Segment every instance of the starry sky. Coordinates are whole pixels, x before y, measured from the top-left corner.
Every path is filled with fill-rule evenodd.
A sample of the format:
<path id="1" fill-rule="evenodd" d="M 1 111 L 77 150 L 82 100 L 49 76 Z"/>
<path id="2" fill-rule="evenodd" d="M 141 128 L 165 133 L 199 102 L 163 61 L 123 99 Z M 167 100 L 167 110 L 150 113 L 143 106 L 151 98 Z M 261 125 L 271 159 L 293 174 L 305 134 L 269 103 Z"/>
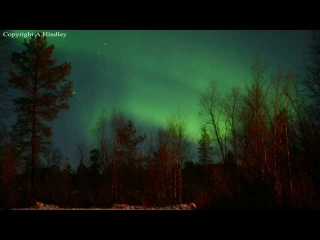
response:
<path id="1" fill-rule="evenodd" d="M 74 95 L 69 101 L 70 109 L 62 112 L 53 124 L 53 134 L 52 138 L 55 143 L 70 160 L 74 168 L 78 163 L 76 156 L 76 143 L 82 141 L 91 142 L 91 130 L 98 116 L 104 108 L 110 113 L 113 107 L 135 122 L 138 132 L 150 134 L 155 132 L 158 127 L 165 125 L 168 117 L 179 109 L 186 115 L 188 122 L 188 138 L 195 143 L 199 137 L 200 129 L 202 124 L 198 107 L 199 96 L 206 88 L 211 81 L 215 82 L 217 87 L 222 94 L 230 92 L 232 87 L 244 88 L 244 82 L 250 80 L 250 67 L 256 57 L 260 56 L 268 64 L 268 75 L 280 69 L 285 72 L 290 71 L 296 71 L 300 65 L 309 40 L 309 31 L 250 30 L 128 30 L 29 30 L 35 32 L 39 31 L 67 33 L 66 38 L 56 37 L 48 37 L 48 42 L 55 45 L 54 57 L 59 64 L 65 61 L 73 63 L 70 78 L 74 83 Z M 18 37 L 15 42 L 21 43 L 24 37 Z M 26 30 L 16 30 L 10 32 L 29 32 Z"/>

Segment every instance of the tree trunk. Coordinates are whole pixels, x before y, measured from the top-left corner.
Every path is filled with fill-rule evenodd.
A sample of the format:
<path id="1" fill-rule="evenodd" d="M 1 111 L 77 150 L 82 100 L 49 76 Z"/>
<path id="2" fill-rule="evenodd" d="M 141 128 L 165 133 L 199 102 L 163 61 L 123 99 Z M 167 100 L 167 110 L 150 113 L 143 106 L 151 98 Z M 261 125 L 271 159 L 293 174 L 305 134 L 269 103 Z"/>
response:
<path id="1" fill-rule="evenodd" d="M 182 176 L 182 167 L 180 163 L 179 165 L 178 172 L 179 188 L 178 197 L 179 197 L 178 199 L 179 203 L 182 203 L 183 191 L 183 187 L 182 182 L 183 184 L 182 179 L 183 181 Z"/>
<path id="2" fill-rule="evenodd" d="M 38 146 L 37 139 L 37 120 L 38 122 L 37 116 L 37 112 L 38 108 L 37 103 L 37 86 L 35 83 L 34 90 L 33 111 L 33 115 L 32 136 L 32 153 L 31 162 L 32 160 L 31 167 L 31 196 L 32 198 L 36 198 L 36 178 L 37 158 L 37 144 Z"/>
<path id="3" fill-rule="evenodd" d="M 223 163 L 225 163 L 225 154 L 224 150 L 223 141 L 220 137 L 217 127 L 218 127 L 215 120 L 214 116 L 211 113 L 211 122 L 214 128 L 214 132 L 217 139 L 218 143 L 221 153 Z"/>
<path id="4" fill-rule="evenodd" d="M 289 147 L 288 132 L 288 128 L 286 124 L 285 128 L 286 142 L 286 150 L 288 162 L 289 173 L 290 189 L 290 195 L 292 195 L 293 191 L 292 174 L 291 169 L 292 171 L 291 167 L 291 163 L 290 152 Z"/>
<path id="5" fill-rule="evenodd" d="M 177 165 L 177 161 L 175 161 L 176 165 L 175 163 L 174 174 L 174 200 L 176 204 L 177 201 L 177 169 L 178 171 L 177 167 L 178 163 Z"/>
<path id="6" fill-rule="evenodd" d="M 234 128 L 234 122 L 232 128 L 234 129 L 232 130 L 233 136 L 234 153 L 234 155 L 236 164 L 237 174 L 238 172 L 238 163 L 239 165 L 238 160 L 238 156 L 237 147 L 236 134 Z"/>
<path id="7" fill-rule="evenodd" d="M 117 195 L 118 187 L 118 165 L 116 161 L 114 159 L 113 166 L 112 183 L 112 187 L 111 202 L 113 202 L 117 199 L 118 193 Z"/>

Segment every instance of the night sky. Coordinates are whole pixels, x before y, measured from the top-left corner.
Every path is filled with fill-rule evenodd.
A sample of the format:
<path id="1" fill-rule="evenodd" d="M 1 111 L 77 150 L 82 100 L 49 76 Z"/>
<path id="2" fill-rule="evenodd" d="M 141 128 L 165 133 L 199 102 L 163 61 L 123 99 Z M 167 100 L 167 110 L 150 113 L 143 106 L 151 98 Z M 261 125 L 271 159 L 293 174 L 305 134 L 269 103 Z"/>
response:
<path id="1" fill-rule="evenodd" d="M 89 144 L 91 140 L 91 128 L 104 107 L 110 114 L 113 107 L 135 122 L 138 132 L 149 134 L 160 126 L 164 126 L 168 117 L 179 109 L 187 116 L 189 139 L 196 143 L 202 123 L 198 114 L 199 110 L 198 102 L 199 96 L 205 89 L 211 81 L 215 82 L 221 93 L 230 93 L 232 86 L 244 88 L 244 82 L 250 80 L 250 67 L 257 55 L 267 62 L 271 74 L 280 69 L 284 71 L 296 71 L 300 64 L 307 47 L 309 31 L 265 31 L 241 30 L 183 31 L 173 30 L 169 31 L 151 30 L 138 31 L 134 30 L 127 31 L 123 30 L 75 31 L 57 30 L 62 33 L 67 33 L 66 38 L 49 37 L 48 42 L 55 45 L 54 56 L 59 64 L 65 61 L 73 63 L 70 78 L 74 83 L 74 95 L 69 101 L 70 109 L 62 112 L 53 124 L 53 141 L 70 160 L 74 168 L 78 163 L 76 156 L 76 143 L 84 140 Z M 55 30 L 33 30 L 29 32 L 46 31 L 54 33 Z M 27 30 L 11 32 L 28 32 Z M 23 42 L 22 36 L 18 41 Z"/>

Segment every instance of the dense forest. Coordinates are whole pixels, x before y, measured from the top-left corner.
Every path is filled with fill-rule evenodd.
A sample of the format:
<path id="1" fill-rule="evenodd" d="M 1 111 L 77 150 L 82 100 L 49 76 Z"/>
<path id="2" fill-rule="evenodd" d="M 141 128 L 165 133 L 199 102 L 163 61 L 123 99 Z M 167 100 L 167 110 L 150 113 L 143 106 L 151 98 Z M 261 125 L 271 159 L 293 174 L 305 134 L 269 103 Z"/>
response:
<path id="1" fill-rule="evenodd" d="M 233 88 L 229 90 L 229 94 L 223 95 L 212 81 L 199 97 L 199 115 L 203 126 L 199 131 L 201 137 L 197 139 L 198 149 L 197 155 L 191 154 L 191 143 L 187 136 L 186 116 L 180 111 L 168 118 L 166 127 L 157 129 L 157 134 L 154 138 L 136 130 L 135 123 L 111 106 L 106 106 L 110 111 L 103 111 L 91 130 L 94 141 L 73 143 L 77 148 L 78 168 L 72 169 L 69 160 L 51 141 L 52 129 L 52 122 L 57 119 L 61 111 L 68 111 L 68 101 L 72 95 L 73 82 L 67 79 L 71 72 L 71 63 L 56 64 L 52 57 L 54 46 L 48 45 L 46 37 L 39 35 L 24 41 L 22 52 L 11 51 L 12 42 L 6 38 L 0 38 L 0 66 L 1 70 L 0 99 L 1 103 L 0 160 L 0 208 L 19 208 L 32 206 L 38 201 L 65 207 L 75 207 L 84 208 L 97 207 L 108 208 L 118 203 L 146 206 L 162 206 L 190 202 L 194 202 L 198 208 L 320 208 L 320 31 L 311 31 L 308 52 L 305 59 L 301 59 L 301 68 L 295 72 L 276 72 L 270 78 L 267 73 L 267 64 L 260 58 L 254 59 L 251 68 L 251 78 L 243 89 Z M 13 98 L 14 109 L 10 108 L 7 94 L 11 88 L 20 93 Z M 17 117 L 11 128 L 6 127 L 3 120 L 14 113 Z"/>

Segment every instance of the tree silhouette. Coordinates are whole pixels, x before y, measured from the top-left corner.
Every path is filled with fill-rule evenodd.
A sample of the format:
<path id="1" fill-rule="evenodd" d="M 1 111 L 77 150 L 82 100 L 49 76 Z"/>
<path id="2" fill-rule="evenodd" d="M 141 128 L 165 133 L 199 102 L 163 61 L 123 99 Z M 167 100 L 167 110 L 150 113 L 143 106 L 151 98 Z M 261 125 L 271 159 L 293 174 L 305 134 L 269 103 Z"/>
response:
<path id="1" fill-rule="evenodd" d="M 106 188 L 106 181 L 107 181 L 106 177 L 107 169 L 110 165 L 107 148 L 107 136 L 108 124 L 106 112 L 104 109 L 96 122 L 94 127 L 93 130 L 93 135 L 95 143 L 95 144 L 100 152 L 98 153 L 102 160 L 103 172 L 103 187 Z"/>
<path id="2" fill-rule="evenodd" d="M 257 174 L 264 178 L 266 163 L 267 162 L 266 137 L 268 135 L 266 121 L 267 117 L 265 112 L 266 108 L 267 91 L 264 85 L 265 81 L 264 77 L 266 69 L 266 65 L 262 62 L 260 58 L 257 58 L 251 68 L 252 72 L 252 80 L 246 88 L 246 92 L 243 98 L 243 102 L 241 112 L 242 135 L 246 142 L 243 144 L 245 145 L 243 154 L 246 162 L 250 161 L 250 172 L 252 176 Z M 253 169 L 257 168 L 256 171 Z"/>
<path id="3" fill-rule="evenodd" d="M 96 190 L 99 186 L 99 178 L 101 169 L 100 158 L 101 158 L 100 153 L 97 149 L 93 149 L 90 151 L 89 168 L 89 175 L 91 179 L 91 186 L 93 190 Z"/>
<path id="4" fill-rule="evenodd" d="M 232 139 L 232 144 L 234 152 L 234 157 L 237 165 L 239 164 L 238 159 L 238 140 L 239 124 L 237 120 L 239 116 L 239 111 L 240 97 L 240 91 L 238 88 L 234 88 L 233 87 L 231 96 L 227 96 L 225 100 L 225 111 L 227 119 L 227 124 L 228 122 L 231 131 Z"/>
<path id="5" fill-rule="evenodd" d="M 1 153 L 0 158 L 0 207 L 12 207 L 16 205 L 18 195 L 16 177 L 18 173 L 18 159 L 19 155 L 18 154 L 11 143 L 0 146 Z"/>
<path id="6" fill-rule="evenodd" d="M 115 108 L 113 108 L 110 124 L 111 134 L 111 140 L 112 150 L 110 153 L 112 161 L 112 173 L 111 194 L 111 202 L 112 202 L 116 201 L 119 197 L 119 191 L 121 183 L 119 183 L 122 169 L 121 170 L 122 157 L 122 153 L 120 150 L 120 143 L 118 140 L 117 133 L 118 135 L 118 129 L 122 129 L 125 125 L 124 117 L 123 117 L 122 113 L 117 112 Z"/>
<path id="7" fill-rule="evenodd" d="M 117 140 L 119 144 L 119 149 L 124 155 L 125 160 L 129 162 L 128 163 L 132 164 L 136 156 L 137 152 L 137 145 L 141 143 L 145 140 L 146 136 L 142 135 L 136 136 L 137 131 L 136 130 L 134 124 L 132 120 L 129 120 L 127 123 L 124 127 L 117 130 Z"/>
<path id="8" fill-rule="evenodd" d="M 119 154 L 120 158 L 120 166 L 121 166 L 119 183 L 120 189 L 123 195 L 121 196 L 124 197 L 127 195 L 133 193 L 134 189 L 134 182 L 131 181 L 132 178 L 134 178 L 134 170 L 136 169 L 138 161 L 137 162 L 138 145 L 144 141 L 146 137 L 145 135 L 137 135 L 137 131 L 132 120 L 128 120 L 127 124 L 122 128 L 117 129 L 117 140 L 118 146 L 117 144 L 118 149 L 117 150 Z"/>
<path id="9" fill-rule="evenodd" d="M 204 171 L 203 172 L 203 176 L 205 186 L 207 184 L 208 176 L 208 166 L 211 162 L 212 160 L 213 152 L 212 141 L 209 135 L 205 126 L 204 125 L 201 129 L 201 137 L 198 141 L 198 157 L 199 161 L 201 164 Z"/>
<path id="10" fill-rule="evenodd" d="M 0 86 L 0 142 L 7 138 L 9 134 L 8 128 L 4 122 L 7 118 L 12 112 L 11 105 L 10 107 L 11 102 L 10 89 L 9 82 L 7 77 L 7 73 L 11 70 L 12 65 L 10 61 L 10 56 L 13 45 L 13 42 L 11 38 L 9 38 L 3 37 L 3 34 L 4 30 L 0 30 Z"/>
<path id="11" fill-rule="evenodd" d="M 189 159 L 190 155 L 190 143 L 187 139 L 187 135 L 186 131 L 187 125 L 187 120 L 185 115 L 179 110 L 169 117 L 167 121 L 167 129 L 169 137 L 171 157 L 172 166 L 174 178 L 173 176 L 173 191 L 174 201 L 180 203 L 182 202 L 183 194 L 183 180 L 182 171 L 183 163 Z"/>
<path id="12" fill-rule="evenodd" d="M 13 45 L 12 39 L 10 38 L 3 37 L 3 34 L 4 30 L 0 30 L 0 83 L 0 104 L 1 102 L 0 111 L 0 119 L 7 117 L 9 113 L 9 108 L 8 104 L 9 96 L 8 92 L 9 88 L 9 83 L 7 79 L 6 75 L 10 70 L 12 66 L 11 62 L 10 61 L 10 56 Z"/>
<path id="13" fill-rule="evenodd" d="M 213 131 L 212 137 L 213 136 L 214 136 L 216 141 L 217 141 L 220 151 L 221 155 L 221 159 L 224 163 L 226 152 L 226 144 L 224 140 L 223 139 L 221 128 L 223 108 L 222 100 L 220 94 L 217 89 L 215 84 L 212 82 L 207 89 L 207 90 L 200 95 L 200 102 L 199 100 L 200 108 L 200 115 L 204 118 L 206 122 L 205 123 L 210 125 L 212 127 Z"/>
<path id="14" fill-rule="evenodd" d="M 65 205 L 67 205 L 69 204 L 72 187 L 71 176 L 71 166 L 69 162 L 69 158 L 67 158 L 64 164 L 63 169 L 63 201 Z"/>
<path id="15" fill-rule="evenodd" d="M 153 150 L 150 158 L 148 170 L 151 167 L 155 167 L 154 172 L 149 171 L 150 179 L 148 182 L 153 183 L 157 183 L 155 188 L 153 184 L 151 189 L 149 189 L 149 196 L 154 190 L 152 189 L 156 189 L 159 197 L 158 202 L 161 204 L 167 203 L 172 200 L 173 192 L 173 185 L 172 176 L 173 164 L 171 163 L 170 142 L 169 133 L 163 129 L 158 129 L 156 149 L 155 153 Z M 155 160 L 154 161 L 151 166 L 151 160 Z M 157 174 L 151 174 L 155 172 Z M 152 182 L 151 179 L 155 179 Z"/>
<path id="16" fill-rule="evenodd" d="M 83 145 L 78 145 L 78 149 L 80 158 L 79 165 L 78 164 L 76 175 L 77 179 L 76 184 L 78 193 L 77 195 L 77 199 L 82 206 L 86 206 L 86 208 L 88 204 L 89 190 L 90 188 L 88 180 L 88 168 L 86 165 L 86 155 L 84 150 Z"/>
<path id="17" fill-rule="evenodd" d="M 38 157 L 38 153 L 44 150 L 49 138 L 52 134 L 51 126 L 47 124 L 57 118 L 60 111 L 69 108 L 67 101 L 72 96 L 72 81 L 68 81 L 66 78 L 70 73 L 71 67 L 71 63 L 64 63 L 60 65 L 56 65 L 56 61 L 51 58 L 54 49 L 54 45 L 47 46 L 47 38 L 43 36 L 40 33 L 35 36 L 31 37 L 30 41 L 25 40 L 23 44 L 25 48 L 21 53 L 13 52 L 12 57 L 12 62 L 18 70 L 10 73 L 10 82 L 13 87 L 21 92 L 21 97 L 14 100 L 18 117 L 16 124 L 13 127 L 13 134 L 14 138 L 18 144 L 22 144 L 32 151 L 27 151 L 27 159 L 31 161 L 31 193 L 32 197 L 36 197 L 36 172 Z"/>
<path id="18" fill-rule="evenodd" d="M 49 146 L 43 154 L 46 166 L 45 169 L 45 181 L 44 183 L 45 189 L 44 189 L 48 199 L 50 199 L 56 194 L 58 190 L 57 189 L 59 186 L 57 178 L 59 178 L 61 161 L 62 161 L 63 157 L 63 155 L 60 149 L 58 148 L 54 148 L 53 146 Z"/>
<path id="19" fill-rule="evenodd" d="M 308 53 L 303 63 L 304 69 L 304 73 L 302 77 L 302 84 L 306 90 L 306 99 L 310 100 L 309 108 L 309 112 L 314 118 L 319 125 L 320 123 L 320 66 L 320 30 L 315 30 L 311 32 L 311 35 L 308 48 Z"/>
<path id="20" fill-rule="evenodd" d="M 201 130 L 201 137 L 198 141 L 198 146 L 199 144 L 198 150 L 198 154 L 200 163 L 204 166 L 208 165 L 212 159 L 212 152 L 213 148 L 211 144 L 212 142 L 207 131 L 206 127 L 202 127 Z"/>
<path id="21" fill-rule="evenodd" d="M 303 70 L 302 75 L 300 78 L 303 87 L 304 97 L 303 99 L 306 104 L 305 105 L 304 118 L 301 118 L 301 124 L 300 126 L 302 139 L 305 144 L 304 145 L 305 150 L 304 154 L 308 161 L 308 171 L 312 173 L 312 177 L 317 191 L 320 191 L 320 165 L 319 156 L 320 152 L 318 147 L 320 143 L 320 30 L 312 30 L 311 33 L 308 49 L 308 51 L 303 63 Z M 306 125 L 307 127 L 303 126 Z"/>

